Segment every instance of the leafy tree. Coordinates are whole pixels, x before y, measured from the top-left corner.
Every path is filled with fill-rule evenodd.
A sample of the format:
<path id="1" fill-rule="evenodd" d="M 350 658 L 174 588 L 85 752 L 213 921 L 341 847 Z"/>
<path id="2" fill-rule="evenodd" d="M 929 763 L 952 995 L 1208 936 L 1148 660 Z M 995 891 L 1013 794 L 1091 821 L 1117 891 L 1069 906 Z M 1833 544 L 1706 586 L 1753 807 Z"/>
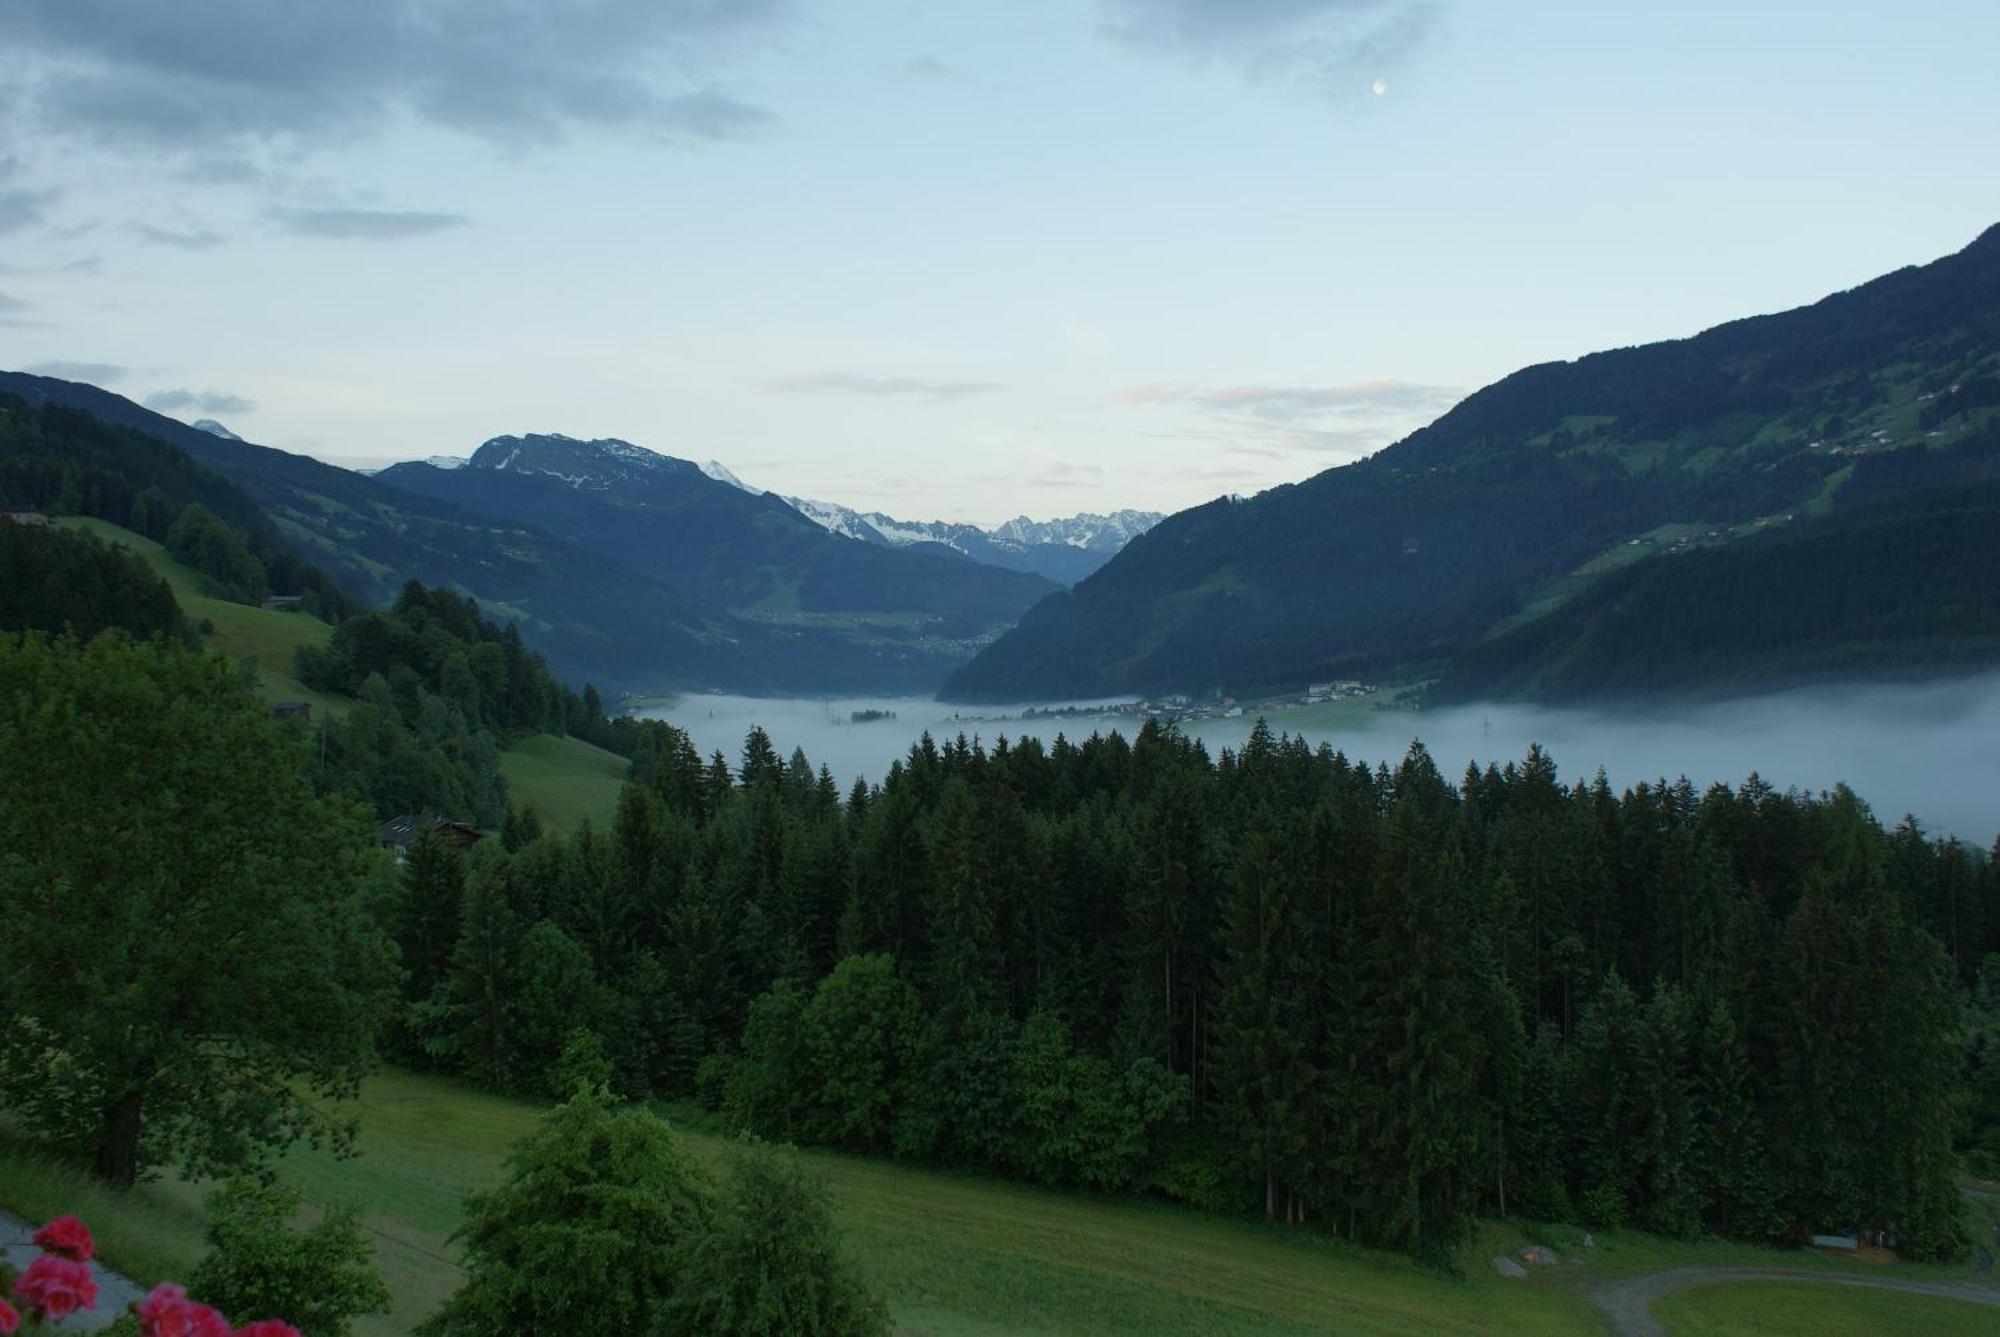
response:
<path id="1" fill-rule="evenodd" d="M 555 1109 L 511 1154 L 503 1184 L 467 1199 L 465 1223 L 454 1237 L 464 1246 L 468 1280 L 418 1331 L 425 1337 L 480 1337 L 515 1332 L 650 1333 L 664 1320 L 686 1274 L 685 1250 L 712 1228 L 714 1209 L 704 1184 L 661 1119 L 636 1106 L 615 1107 L 606 1092 L 585 1090 Z"/>
<path id="2" fill-rule="evenodd" d="M 372 1266 L 373 1251 L 352 1208 L 336 1208 L 304 1228 L 293 1224 L 304 1202 L 301 1191 L 240 1177 L 207 1196 L 205 1237 L 210 1248 L 188 1280 L 194 1294 L 242 1323 L 281 1315 L 307 1337 L 345 1337 L 355 1316 L 388 1312 L 391 1296 Z"/>
<path id="3" fill-rule="evenodd" d="M 613 1003 L 592 968 L 587 952 L 556 924 L 545 921 L 528 930 L 519 941 L 513 974 L 519 985 L 513 1012 L 513 1068 L 515 1080 L 522 1088 L 560 1096 L 570 1094 L 561 1088 L 556 1063 L 578 1030 L 602 1033 Z"/>
<path id="4" fill-rule="evenodd" d="M 216 593 L 224 598 L 247 603 L 261 603 L 268 590 L 265 568 L 242 539 L 229 525 L 199 503 L 191 503 L 182 511 L 167 534 L 165 545 L 169 553 L 182 563 L 209 578 Z"/>
<path id="5" fill-rule="evenodd" d="M 304 743 L 249 694 L 231 664 L 168 645 L 139 646 L 108 635 L 80 648 L 75 642 L 0 638 L 0 914 L 0 998 L 7 1020 L 0 1097 L 37 1130 L 88 1154 L 102 1177 L 125 1186 L 150 1166 L 176 1161 L 195 1173 L 227 1172 L 297 1138 L 345 1140 L 347 1126 L 318 1098 L 350 1095 L 369 1064 L 393 983 L 392 956 L 378 922 L 377 859 L 364 821 L 347 804 L 315 798 L 304 777 Z"/>
<path id="6" fill-rule="evenodd" d="M 170 587 L 144 561 L 122 548 L 101 543 L 89 535 L 61 528 L 0 524 L 0 631 L 70 632 L 86 641 L 108 627 L 117 627 L 138 638 L 162 635 L 183 639 L 188 633 Z"/>
<path id="7" fill-rule="evenodd" d="M 736 1153 L 711 1228 L 685 1245 L 683 1274 L 656 1333 L 754 1337 L 777 1333 L 814 1337 L 864 1337 L 889 1331 L 886 1309 L 839 1251 L 825 1185 L 805 1169 L 794 1151 L 774 1151 L 754 1144 Z"/>
<path id="8" fill-rule="evenodd" d="M 813 1122 L 817 1135 L 827 1140 L 858 1147 L 885 1147 L 907 1071 L 915 1055 L 919 1032 L 919 1003 L 915 991 L 896 977 L 894 965 L 886 955 L 847 957 L 820 983 L 800 1018 L 800 1030 L 818 1099 Z"/>

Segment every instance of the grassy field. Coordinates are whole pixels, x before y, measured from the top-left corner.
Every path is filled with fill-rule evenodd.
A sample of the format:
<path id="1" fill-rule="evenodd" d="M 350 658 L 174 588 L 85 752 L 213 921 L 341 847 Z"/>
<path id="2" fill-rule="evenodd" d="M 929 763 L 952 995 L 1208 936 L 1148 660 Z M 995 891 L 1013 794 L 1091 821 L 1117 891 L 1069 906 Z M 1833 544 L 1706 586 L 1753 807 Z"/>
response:
<path id="1" fill-rule="evenodd" d="M 829 1181 L 848 1248 L 891 1302 L 900 1332 L 908 1334 L 1095 1333 L 1301 1335 L 1335 1330 L 1374 1333 L 1591 1333 L 1598 1325 L 1575 1289 L 1543 1281 L 1505 1282 L 1483 1260 L 1520 1243 L 1518 1234 L 1491 1226 L 1461 1282 L 1428 1273 L 1403 1260 L 1248 1222 L 1212 1218 L 1165 1206 L 1068 1194 L 817 1152 L 808 1158 Z M 392 1314 L 359 1324 L 360 1337 L 406 1332 L 460 1281 L 450 1242 L 464 1192 L 496 1182 L 507 1149 L 534 1125 L 540 1109 L 531 1103 L 478 1093 L 439 1079 L 386 1071 L 366 1084 L 359 1157 L 345 1161 L 302 1150 L 287 1157 L 281 1172 L 319 1204 L 355 1202 L 378 1245 L 378 1266 L 398 1301 Z M 0 1155 L 0 1202 L 35 1217 L 75 1203 L 100 1234 L 108 1260 L 149 1280 L 185 1272 L 198 1252 L 201 1188 L 180 1182 L 158 1182 L 125 1196 L 93 1190 L 74 1173 L 37 1167 L 31 1181 Z M 684 1132 L 689 1151 L 706 1165 L 717 1166 L 730 1144 L 710 1133 Z"/>
<path id="2" fill-rule="evenodd" d="M 1819 1266 L 1831 1270 L 1882 1270 L 1846 1259 L 1725 1244 L 1685 1243 L 1629 1232 L 1600 1232 L 1585 1250 L 1581 1231 L 1487 1223 L 1462 1256 L 1462 1280 L 1424 1271 L 1408 1261 L 1298 1232 L 1141 1201 L 1069 1193 L 817 1151 L 806 1158 L 827 1179 L 849 1252 L 889 1300 L 901 1334 L 1242 1334 L 1271 1337 L 1324 1333 L 1600 1333 L 1605 1321 L 1588 1297 L 1597 1283 L 1636 1271 L 1680 1266 Z M 360 1155 L 347 1160 L 300 1149 L 284 1159 L 280 1172 L 321 1206 L 352 1202 L 376 1241 L 378 1266 L 396 1299 L 394 1312 L 359 1324 L 360 1337 L 405 1333 L 460 1282 L 451 1239 L 465 1192 L 498 1182 L 507 1150 L 535 1125 L 542 1107 L 435 1078 L 387 1070 L 368 1081 L 359 1104 Z M 0 1204 L 35 1219 L 76 1209 L 98 1230 L 109 1261 L 148 1280 L 186 1274 L 199 1251 L 202 1187 L 169 1180 L 117 1195 L 0 1141 Z M 1961 1315 L 1946 1301 L 1932 1323 L 1923 1297 L 1744 1282 L 1680 1293 L 1659 1306 L 1674 1333 L 1904 1331 L 1913 1314 L 1939 1335 L 1994 1330 L 1992 1313 Z M 1498 1278 L 1488 1261 L 1531 1240 L 1555 1246 L 1565 1261 L 1522 1282 Z M 730 1142 L 683 1119 L 676 1123 L 692 1156 L 718 1172 Z M 1964 1269 L 1897 1268 L 1898 1276 L 1964 1276 Z M 1852 1327 L 1828 1326 L 1829 1320 L 1878 1313 L 1885 1315 Z M 1765 1294 L 1800 1289 L 1811 1305 Z M 1793 1327 L 1763 1326 L 1788 1315 L 1803 1315 Z"/>
<path id="3" fill-rule="evenodd" d="M 134 552 L 166 579 L 189 622 L 213 626 L 204 643 L 211 649 L 235 659 L 254 658 L 258 668 L 258 691 L 267 701 L 310 701 L 318 718 L 343 716 L 353 704 L 349 698 L 309 689 L 291 675 L 297 649 L 304 645 L 324 646 L 333 632 L 327 624 L 300 612 L 279 612 L 227 601 L 205 594 L 203 577 L 171 558 L 162 545 L 109 522 L 87 517 L 67 517 L 58 522 Z M 517 802 L 533 803 L 551 829 L 572 831 L 585 815 L 600 825 L 609 824 L 628 765 L 623 759 L 575 739 L 538 734 L 502 750 L 502 768 Z"/>
<path id="4" fill-rule="evenodd" d="M 566 832 L 574 830 L 586 816 L 600 829 L 608 827 L 630 766 L 626 759 L 575 738 L 537 735 L 513 744 L 501 753 L 501 770 L 508 783 L 513 803 L 533 805 L 549 829 Z"/>
<path id="5" fill-rule="evenodd" d="M 171 557 L 160 544 L 108 522 L 88 517 L 67 517 L 59 524 L 90 533 L 108 543 L 124 547 L 147 562 L 168 582 L 187 619 L 194 624 L 208 623 L 213 629 L 204 639 L 209 648 L 236 659 L 253 658 L 258 666 L 260 692 L 269 700 L 306 700 L 319 712 L 342 713 L 347 701 L 308 689 L 291 677 L 296 652 L 302 645 L 323 646 L 331 636 L 331 626 L 302 612 L 278 612 L 207 596 L 203 578 Z"/>
<path id="6" fill-rule="evenodd" d="M 1653 1305 L 1654 1312 L 1677 1337 L 1874 1337 L 1878 1334 L 1905 1333 L 1936 1337 L 1988 1337 L 2000 1329 L 2000 1311 L 1959 1301 L 1884 1290 L 1819 1286 L 1807 1282 L 1738 1282 L 1696 1287 L 1662 1298 Z"/>

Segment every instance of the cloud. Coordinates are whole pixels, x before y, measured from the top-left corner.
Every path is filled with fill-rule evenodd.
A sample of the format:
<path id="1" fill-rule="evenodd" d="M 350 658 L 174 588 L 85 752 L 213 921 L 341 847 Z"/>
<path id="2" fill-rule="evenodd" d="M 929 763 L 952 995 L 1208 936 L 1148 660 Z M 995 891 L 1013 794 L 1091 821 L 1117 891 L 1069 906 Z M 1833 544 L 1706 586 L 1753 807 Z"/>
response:
<path id="1" fill-rule="evenodd" d="M 716 64 L 767 36 L 791 8 L 791 0 L 351 0 L 338 4 L 252 3 L 238 0 L 10 0 L 0 8 L 0 47 L 12 56 L 0 78 L 0 99 L 12 94 L 44 128 L 79 133 L 123 148 L 184 150 L 211 156 L 248 144 L 317 145 L 344 142 L 408 120 L 443 126 L 511 147 L 559 141 L 581 131 L 614 130 L 679 139 L 735 139 L 768 115 L 714 91 Z"/>
<path id="2" fill-rule="evenodd" d="M 671 134 L 714 141 L 747 139 L 774 124 L 776 118 L 766 110 L 710 90 L 705 90 L 668 99 L 661 106 L 659 120 L 661 127 Z"/>
<path id="3" fill-rule="evenodd" d="M 56 198 L 58 192 L 52 189 L 34 190 L 13 183 L 22 171 L 18 158 L 0 158 L 0 236 L 42 224 L 46 216 L 46 206 Z"/>
<path id="4" fill-rule="evenodd" d="M 1061 461 L 1055 461 L 1048 464 L 1026 480 L 1030 486 L 1054 488 L 1090 488 L 1099 486 L 1104 478 L 1104 469 L 1094 465 L 1079 465 Z"/>
<path id="5" fill-rule="evenodd" d="M 282 229 L 295 235 L 325 239 L 350 240 L 396 240 L 427 235 L 465 225 L 468 220 L 462 215 L 436 212 L 392 211 L 334 208 L 279 208 L 269 211 L 269 217 Z"/>
<path id="6" fill-rule="evenodd" d="M 1245 385 L 1195 391 L 1188 396 L 1201 407 L 1221 411 L 1243 411 L 1275 421 L 1293 421 L 1333 413 L 1384 412 L 1440 413 L 1463 397 L 1463 392 L 1454 388 L 1385 379 L 1330 387 Z"/>
<path id="7" fill-rule="evenodd" d="M 767 389 L 783 393 L 847 393 L 886 398 L 905 397 L 935 402 L 947 402 L 1000 391 L 1006 388 L 1002 383 L 982 381 L 956 381 L 906 377 L 878 377 L 836 372 L 782 379 L 767 383 Z"/>
<path id="8" fill-rule="evenodd" d="M 1263 475 L 1255 471 L 1246 469 L 1209 468 L 1183 468 L 1173 472 L 1170 476 L 1176 479 L 1201 482 L 1221 482 L 1262 481 Z"/>
<path id="9" fill-rule="evenodd" d="M 130 230 L 142 240 L 151 244 L 168 246 L 191 251 L 210 249 L 222 244 L 226 238 L 211 229 L 199 226 L 182 229 L 146 223 L 134 223 Z"/>
<path id="10" fill-rule="evenodd" d="M 28 310 L 34 306 L 31 302 L 0 292 L 0 314 L 10 314 Z"/>
<path id="11" fill-rule="evenodd" d="M 212 390 L 198 392 L 185 389 L 170 389 L 150 395 L 143 401 L 146 408 L 165 413 L 193 410 L 206 414 L 242 414 L 256 409 L 255 401 L 234 394 Z"/>
<path id="12" fill-rule="evenodd" d="M 0 276 L 18 276 L 96 274 L 102 270 L 102 258 L 97 256 L 81 256 L 70 260 L 35 266 L 22 266 L 0 263 Z"/>
<path id="13" fill-rule="evenodd" d="M 0 235 L 16 232 L 39 224 L 45 220 L 45 207 L 57 194 L 54 190 L 32 190 L 16 187 L 0 188 Z"/>
<path id="14" fill-rule="evenodd" d="M 1212 421 L 1215 426 L 1188 434 L 1217 439 L 1225 452 L 1262 456 L 1300 450 L 1361 455 L 1381 447 L 1441 414 L 1464 396 L 1458 388 L 1387 379 L 1326 386 L 1249 384 L 1207 387 L 1183 383 L 1155 383 L 1115 392 L 1109 399 L 1116 405 L 1145 408 L 1176 406 L 1193 409 Z"/>
<path id="15" fill-rule="evenodd" d="M 899 77 L 914 82 L 945 83 L 962 81 L 964 77 L 956 68 L 934 57 L 925 56 L 907 60 L 895 67 L 894 73 Z"/>
<path id="16" fill-rule="evenodd" d="M 77 361 L 51 360 L 28 365 L 22 369 L 29 374 L 102 385 L 114 383 L 128 375 L 128 368 L 117 364 Z"/>
<path id="17" fill-rule="evenodd" d="M 1437 413 L 1449 408 L 1464 396 L 1458 388 L 1386 379 L 1380 379 L 1339 385 L 1315 386 L 1248 384 L 1209 388 L 1185 384 L 1150 384 L 1113 393 L 1113 403 L 1130 406 L 1188 404 L 1211 412 L 1246 413 L 1273 421 L 1298 421 L 1323 417 L 1329 414 L 1410 413 Z"/>
<path id="18" fill-rule="evenodd" d="M 1178 59 L 1199 66 L 1214 62 L 1232 66 L 1250 81 L 1296 87 L 1321 94 L 1366 90 L 1383 71 L 1402 62 L 1434 38 L 1440 26 L 1440 5 L 1430 0 L 1099 0 L 1100 33 L 1121 45 L 1148 54 Z"/>

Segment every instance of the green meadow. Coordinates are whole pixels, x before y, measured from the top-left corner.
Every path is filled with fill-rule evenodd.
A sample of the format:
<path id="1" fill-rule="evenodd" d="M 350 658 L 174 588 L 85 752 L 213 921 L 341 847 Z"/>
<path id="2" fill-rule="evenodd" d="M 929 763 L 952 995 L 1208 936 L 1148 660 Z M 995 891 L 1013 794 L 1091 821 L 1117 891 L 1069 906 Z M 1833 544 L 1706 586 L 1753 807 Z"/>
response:
<path id="1" fill-rule="evenodd" d="M 169 584 L 189 623 L 208 627 L 203 642 L 218 654 L 255 661 L 259 692 L 266 700 L 311 702 L 318 717 L 344 715 L 350 699 L 309 689 L 290 675 L 299 647 L 324 645 L 333 631 L 327 624 L 300 612 L 274 611 L 223 600 L 207 594 L 204 577 L 173 559 L 162 545 L 116 525 L 89 517 L 68 517 L 59 522 L 130 550 L 150 564 Z M 501 768 L 516 803 L 533 804 L 551 830 L 574 830 L 586 816 L 601 827 L 609 824 L 628 767 L 624 759 L 577 739 L 536 734 L 503 747 Z"/>
<path id="2" fill-rule="evenodd" d="M 1586 1251 L 1580 1230 L 1486 1222 L 1460 1258 L 1461 1277 L 1447 1277 L 1406 1260 L 1307 1233 L 1140 1200 L 1066 1192 L 817 1150 L 805 1157 L 828 1182 L 847 1249 L 888 1299 L 901 1334 L 1243 1334 L 1270 1337 L 1328 1333 L 1590 1334 L 1608 1330 L 1589 1293 L 1600 1282 L 1658 1268 L 1692 1266 L 1807 1266 L 1880 1276 L 1882 1267 L 1735 1244 L 1678 1242 L 1632 1232 L 1600 1233 Z M 406 1333 L 460 1282 L 452 1241 L 465 1193 L 497 1183 L 509 1148 L 533 1126 L 544 1106 L 428 1076 L 385 1070 L 368 1081 L 355 1108 L 362 1128 L 356 1157 L 297 1149 L 280 1169 L 315 1205 L 354 1204 L 376 1243 L 378 1267 L 396 1298 L 395 1310 L 357 1325 L 362 1337 Z M 200 1251 L 202 1187 L 168 1179 L 118 1194 L 17 1144 L 0 1143 L 0 1204 L 33 1219 L 75 1209 L 98 1231 L 107 1260 L 147 1280 L 186 1275 Z M 1656 1310 L 1673 1334 L 1927 1332 L 1939 1337 L 1994 1330 L 1993 1312 L 1928 1297 L 1796 1283 L 1747 1282 L 1695 1288 L 1660 1301 Z M 666 1110 L 693 1157 L 719 1174 L 730 1144 L 694 1111 Z M 1489 1260 L 1532 1241 L 1553 1244 L 1565 1261 L 1519 1282 L 1499 1278 Z M 1963 1276 L 1963 1269 L 1895 1267 L 1898 1276 Z"/>

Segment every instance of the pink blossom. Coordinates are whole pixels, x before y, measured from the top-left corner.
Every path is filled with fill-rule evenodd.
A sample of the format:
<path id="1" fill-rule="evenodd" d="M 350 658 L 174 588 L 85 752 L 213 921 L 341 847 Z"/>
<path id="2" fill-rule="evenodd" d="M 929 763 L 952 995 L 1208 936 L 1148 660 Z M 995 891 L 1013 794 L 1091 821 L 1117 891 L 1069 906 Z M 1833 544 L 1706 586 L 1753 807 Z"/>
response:
<path id="1" fill-rule="evenodd" d="M 182 1287 L 171 1284 L 161 1284 L 155 1288 L 137 1308 L 144 1337 L 231 1337 L 230 1326 L 222 1315 L 211 1307 L 188 1300 Z"/>
<path id="2" fill-rule="evenodd" d="M 80 1262 L 88 1262 L 94 1254 L 94 1242 L 89 1231 L 76 1215 L 64 1215 L 48 1222 L 32 1236 L 32 1242 L 44 1251 Z"/>
<path id="3" fill-rule="evenodd" d="M 186 1303 L 186 1292 L 181 1286 L 170 1283 L 163 1283 L 156 1286 L 137 1307 L 137 1313 L 143 1328 L 150 1332 L 152 1326 L 170 1309 Z"/>
<path id="4" fill-rule="evenodd" d="M 87 1310 L 95 1304 L 97 1288 L 85 1263 L 51 1253 L 45 1253 L 36 1257 L 18 1279 L 14 1288 L 16 1298 L 30 1309 L 52 1319 L 60 1319 L 80 1310 Z"/>
<path id="5" fill-rule="evenodd" d="M 21 1316 L 18 1310 L 4 1299 L 0 1299 L 0 1337 L 11 1337 L 18 1331 L 21 1321 Z"/>
<path id="6" fill-rule="evenodd" d="M 272 1318 L 253 1322 L 237 1329 L 232 1337 L 303 1337 L 299 1329 L 279 1319 Z"/>

